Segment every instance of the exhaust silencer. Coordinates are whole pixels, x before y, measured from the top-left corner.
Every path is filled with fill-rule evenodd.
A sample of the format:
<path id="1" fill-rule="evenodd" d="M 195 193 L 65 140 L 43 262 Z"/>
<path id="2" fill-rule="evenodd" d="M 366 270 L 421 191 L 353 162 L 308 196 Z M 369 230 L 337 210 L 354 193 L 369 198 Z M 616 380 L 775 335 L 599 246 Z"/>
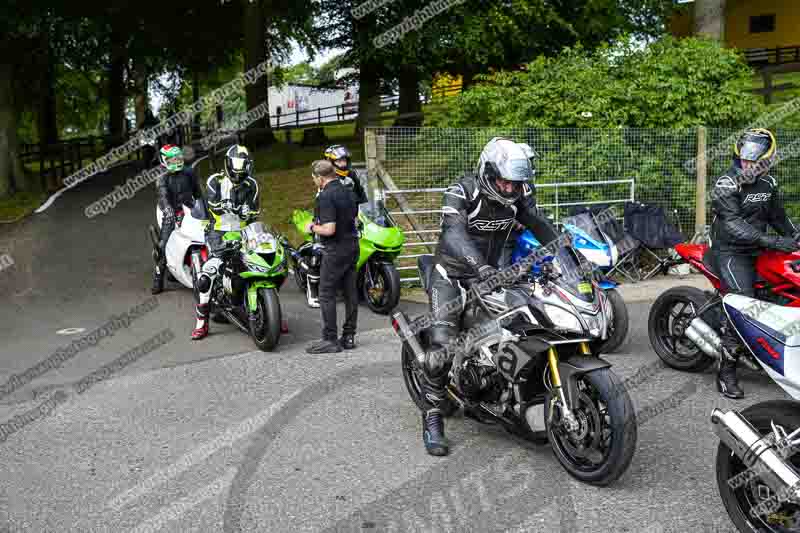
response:
<path id="1" fill-rule="evenodd" d="M 721 358 L 722 343 L 721 339 L 717 333 L 704 321 L 698 317 L 692 320 L 685 331 L 685 335 L 705 353 L 710 356 L 717 358 Z"/>
<path id="2" fill-rule="evenodd" d="M 778 495 L 786 494 L 794 501 L 800 501 L 800 476 L 790 464 L 785 461 L 774 445 L 766 437 L 762 437 L 745 418 L 735 411 L 724 412 L 716 408 L 712 410 L 711 419 L 714 431 L 723 443 L 730 448 L 752 473 L 749 478 L 744 476 L 737 486 L 743 484 L 750 479 L 758 477 L 762 480 Z"/>

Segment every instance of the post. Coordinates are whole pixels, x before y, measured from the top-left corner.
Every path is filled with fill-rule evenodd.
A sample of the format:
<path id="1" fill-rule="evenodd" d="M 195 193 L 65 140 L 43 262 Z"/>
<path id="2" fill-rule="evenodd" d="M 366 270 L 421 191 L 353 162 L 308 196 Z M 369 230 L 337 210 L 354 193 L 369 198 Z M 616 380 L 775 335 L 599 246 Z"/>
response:
<path id="1" fill-rule="evenodd" d="M 321 108 L 318 107 L 318 123 L 321 124 Z"/>
<path id="2" fill-rule="evenodd" d="M 379 201 L 383 201 L 383 195 L 380 189 L 380 181 L 378 177 L 378 168 L 377 145 L 375 132 L 368 129 L 365 133 L 364 138 L 367 169 L 367 191 L 370 203 L 370 207 L 373 211 L 377 206 Z"/>
<path id="3" fill-rule="evenodd" d="M 295 106 L 296 112 L 296 126 L 299 127 L 299 107 Z"/>
<path id="4" fill-rule="evenodd" d="M 696 199 L 695 222 L 695 235 L 700 235 L 704 234 L 706 225 L 706 192 L 707 170 L 706 150 L 707 140 L 707 129 L 703 126 L 699 126 L 697 134 L 697 148 L 696 171 Z"/>

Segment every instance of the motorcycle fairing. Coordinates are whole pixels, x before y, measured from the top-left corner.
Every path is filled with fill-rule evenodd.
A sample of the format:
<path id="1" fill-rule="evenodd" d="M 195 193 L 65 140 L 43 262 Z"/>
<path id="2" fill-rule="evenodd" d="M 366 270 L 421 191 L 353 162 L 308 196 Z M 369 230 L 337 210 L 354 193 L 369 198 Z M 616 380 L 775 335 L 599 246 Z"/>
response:
<path id="1" fill-rule="evenodd" d="M 725 311 L 741 339 L 769 375 L 792 395 L 800 391 L 792 382 L 792 377 L 800 377 L 800 335 L 791 331 L 795 325 L 800 325 L 800 309 L 780 306 L 740 295 L 731 294 L 724 297 L 723 302 Z"/>
<path id="2" fill-rule="evenodd" d="M 610 245 L 593 238 L 585 231 L 577 226 L 565 222 L 564 227 L 573 237 L 573 247 L 583 255 L 590 262 L 600 267 L 610 267 L 617 258 L 618 254 L 616 247 Z"/>

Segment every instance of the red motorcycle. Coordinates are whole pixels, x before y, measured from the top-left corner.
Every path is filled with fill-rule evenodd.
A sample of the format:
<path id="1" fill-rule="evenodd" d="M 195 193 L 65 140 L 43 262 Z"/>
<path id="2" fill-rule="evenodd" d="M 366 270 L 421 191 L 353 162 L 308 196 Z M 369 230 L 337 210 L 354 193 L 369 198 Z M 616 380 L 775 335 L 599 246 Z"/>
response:
<path id="1" fill-rule="evenodd" d="M 648 323 L 648 332 L 651 344 L 659 357 L 669 366 L 679 370 L 699 372 L 708 368 L 721 353 L 721 340 L 718 333 L 723 312 L 721 283 L 707 245 L 685 243 L 674 246 L 679 258 L 665 268 L 687 262 L 705 275 L 715 290 L 706 292 L 691 286 L 673 287 L 661 295 L 651 307 Z M 788 307 L 800 307 L 800 252 L 787 253 L 770 250 L 762 253 L 756 260 L 755 298 L 761 300 Z M 748 367 L 760 371 L 761 367 L 749 356 L 741 359 Z"/>

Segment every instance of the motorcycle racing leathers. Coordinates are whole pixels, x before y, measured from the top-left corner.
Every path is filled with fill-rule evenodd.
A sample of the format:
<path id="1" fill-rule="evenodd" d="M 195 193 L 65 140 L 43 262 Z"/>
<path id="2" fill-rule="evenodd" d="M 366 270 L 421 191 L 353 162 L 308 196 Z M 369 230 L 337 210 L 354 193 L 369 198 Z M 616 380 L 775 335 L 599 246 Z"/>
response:
<path id="1" fill-rule="evenodd" d="M 735 166 L 717 180 L 712 192 L 712 213 L 711 244 L 712 262 L 726 292 L 742 294 L 754 298 L 755 262 L 762 249 L 786 247 L 786 239 L 791 239 L 797 232 L 797 227 L 786 214 L 776 180 L 768 173 L 757 178 L 751 183 L 744 179 L 739 168 Z M 736 384 L 735 369 L 740 353 L 739 339 L 728 324 L 727 317 L 724 313 L 721 322 L 722 338 L 726 348 L 720 365 L 719 388 L 723 394 L 730 393 L 729 389 L 734 390 L 737 397 L 741 397 Z M 766 234 L 770 225 L 781 237 Z"/>
<path id="2" fill-rule="evenodd" d="M 169 238 L 176 225 L 176 216 L 182 210 L 183 206 L 193 207 L 196 200 L 200 199 L 202 202 L 203 195 L 196 176 L 189 165 L 177 172 L 168 172 L 157 179 L 157 204 L 163 215 L 159 239 L 160 254 L 155 267 L 154 276 L 153 293 L 160 292 L 163 288 L 163 279 L 166 269 L 166 245 Z"/>
<path id="3" fill-rule="evenodd" d="M 463 301 L 461 279 L 481 276 L 480 271 L 488 267 L 498 268 L 509 236 L 518 222 L 532 231 L 542 245 L 546 245 L 557 238 L 557 232 L 546 218 L 537 211 L 534 189 L 527 183 L 523 185 L 521 197 L 510 205 L 500 204 L 481 192 L 478 177 L 470 172 L 444 192 L 441 225 L 441 232 L 434 260 L 435 264 L 430 283 L 430 306 L 436 320 L 430 330 L 431 352 L 447 345 L 460 330 L 461 305 L 450 311 L 441 309 L 450 301 Z M 444 398 L 444 390 L 448 368 L 451 362 L 450 357 L 427 357 L 423 370 L 424 375 L 423 386 L 427 401 L 435 408 Z"/>
<path id="4" fill-rule="evenodd" d="M 204 329 L 207 334 L 210 295 L 215 280 L 223 263 L 221 255 L 224 250 L 223 235 L 229 231 L 238 231 L 257 219 L 260 214 L 259 188 L 255 179 L 249 176 L 236 185 L 225 173 L 217 173 L 209 177 L 207 184 L 207 199 L 210 222 L 206 228 L 206 241 L 210 255 L 208 261 L 204 264 L 197 283 L 199 298 L 196 310 L 197 318 L 196 332 Z"/>

